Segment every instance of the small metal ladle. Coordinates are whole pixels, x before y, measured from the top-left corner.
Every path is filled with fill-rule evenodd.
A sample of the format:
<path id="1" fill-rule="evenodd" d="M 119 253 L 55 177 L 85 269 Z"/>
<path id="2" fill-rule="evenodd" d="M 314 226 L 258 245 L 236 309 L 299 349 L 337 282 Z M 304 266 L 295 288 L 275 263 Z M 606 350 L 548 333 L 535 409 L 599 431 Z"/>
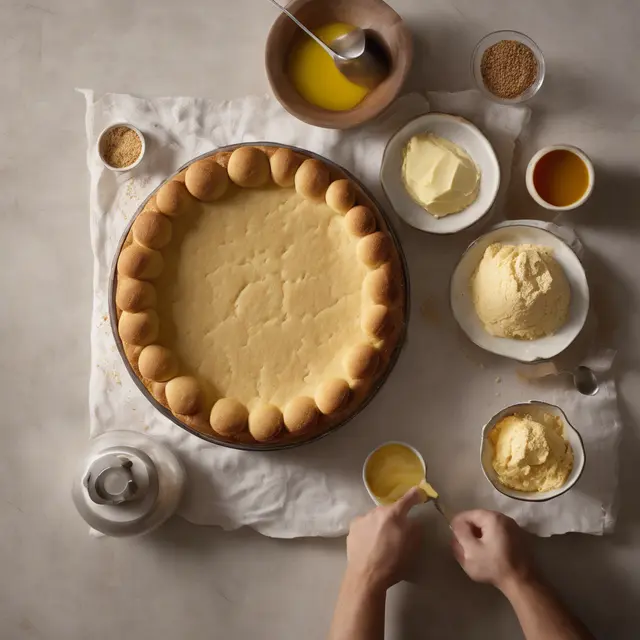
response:
<path id="1" fill-rule="evenodd" d="M 289 11 L 275 0 L 269 0 L 330 55 L 339 71 L 350 81 L 365 88 L 372 89 L 379 85 L 389 74 L 389 62 L 382 47 L 361 28 L 355 27 L 350 31 L 332 40 L 330 44 L 326 44 L 304 25 Z"/>

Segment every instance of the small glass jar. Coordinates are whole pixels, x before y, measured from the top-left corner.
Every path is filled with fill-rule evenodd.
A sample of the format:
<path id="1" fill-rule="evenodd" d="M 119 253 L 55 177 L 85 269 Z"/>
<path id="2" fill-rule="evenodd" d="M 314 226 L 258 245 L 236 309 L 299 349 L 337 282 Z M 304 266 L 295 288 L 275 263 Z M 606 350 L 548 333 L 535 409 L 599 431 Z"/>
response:
<path id="1" fill-rule="evenodd" d="M 471 61 L 471 71 L 476 84 L 482 93 L 490 99 L 501 104 L 513 105 L 528 101 L 538 92 L 543 83 L 545 75 L 545 61 L 541 50 L 531 38 L 517 31 L 501 30 L 489 34 L 480 41 L 474 50 Z M 519 95 L 513 98 L 501 98 L 490 91 L 485 84 L 481 69 L 482 61 L 485 51 L 490 47 L 504 40 L 514 40 L 523 44 L 533 52 L 537 62 L 537 76 L 535 82 Z"/>

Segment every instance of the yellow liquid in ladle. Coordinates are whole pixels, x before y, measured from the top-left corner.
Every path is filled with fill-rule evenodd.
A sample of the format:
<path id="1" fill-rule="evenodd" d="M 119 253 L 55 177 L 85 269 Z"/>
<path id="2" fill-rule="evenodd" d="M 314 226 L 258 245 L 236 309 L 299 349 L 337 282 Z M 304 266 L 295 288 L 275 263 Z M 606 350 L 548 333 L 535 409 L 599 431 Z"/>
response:
<path id="1" fill-rule="evenodd" d="M 351 109 L 358 105 L 368 93 L 368 89 L 355 84 L 342 75 L 335 65 L 330 55 L 319 45 L 310 38 L 306 37 L 292 52 L 288 70 L 290 78 L 299 94 L 310 103 L 322 108 L 333 111 L 343 111 Z M 323 42 L 329 43 L 334 39 L 351 31 L 353 27 L 343 23 L 336 23 L 326 25 L 313 31 Z"/>

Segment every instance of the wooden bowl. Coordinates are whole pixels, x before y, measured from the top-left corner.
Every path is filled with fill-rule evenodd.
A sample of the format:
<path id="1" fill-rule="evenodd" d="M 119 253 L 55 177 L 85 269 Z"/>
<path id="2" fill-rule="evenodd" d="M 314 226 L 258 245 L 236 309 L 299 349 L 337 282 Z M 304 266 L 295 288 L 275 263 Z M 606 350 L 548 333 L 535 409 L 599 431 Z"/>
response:
<path id="1" fill-rule="evenodd" d="M 335 129 L 348 129 L 373 119 L 389 106 L 398 95 L 410 69 L 413 51 L 411 36 L 401 18 L 391 7 L 381 0 L 295 0 L 286 7 L 312 31 L 328 23 L 341 22 L 360 27 L 371 32 L 388 53 L 391 68 L 390 75 L 377 87 L 369 93 L 359 105 L 348 111 L 332 111 L 318 107 L 308 102 L 298 94 L 288 75 L 287 67 L 291 51 L 295 45 L 307 36 L 283 13 L 278 17 L 271 28 L 267 39 L 265 57 L 266 70 L 273 93 L 285 109 L 300 120 L 316 126 Z"/>

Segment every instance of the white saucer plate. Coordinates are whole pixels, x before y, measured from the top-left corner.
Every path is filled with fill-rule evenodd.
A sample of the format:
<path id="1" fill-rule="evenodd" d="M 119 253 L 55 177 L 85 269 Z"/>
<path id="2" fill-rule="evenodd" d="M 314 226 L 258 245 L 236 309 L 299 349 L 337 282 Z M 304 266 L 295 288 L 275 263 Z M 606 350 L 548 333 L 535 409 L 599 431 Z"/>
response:
<path id="1" fill-rule="evenodd" d="M 473 343 L 489 352 L 526 363 L 551 359 L 566 349 L 578 336 L 585 324 L 588 315 L 590 295 L 586 274 L 583 266 L 576 254 L 564 241 L 549 231 L 532 226 L 513 224 L 515 225 L 493 229 L 476 240 L 468 247 L 455 269 L 450 283 L 450 301 L 453 314 L 460 327 Z M 474 309 L 470 285 L 470 280 L 487 247 L 496 242 L 509 245 L 530 244 L 545 246 L 553 249 L 553 255 L 565 272 L 571 288 L 571 299 L 568 319 L 556 334 L 535 340 L 529 341 L 495 337 L 486 332 Z"/>
<path id="2" fill-rule="evenodd" d="M 412 120 L 399 130 L 389 141 L 385 149 L 381 166 L 380 178 L 383 189 L 393 208 L 403 220 L 414 227 L 433 234 L 452 234 L 467 228 L 485 216 L 490 210 L 496 198 L 500 184 L 500 167 L 494 150 L 487 138 L 475 125 L 461 117 L 439 113 L 430 113 Z M 440 218 L 436 218 L 427 212 L 411 198 L 404 185 L 402 178 L 403 150 L 412 137 L 423 133 L 431 133 L 451 141 L 466 151 L 480 169 L 480 187 L 478 198 L 463 211 Z"/>

